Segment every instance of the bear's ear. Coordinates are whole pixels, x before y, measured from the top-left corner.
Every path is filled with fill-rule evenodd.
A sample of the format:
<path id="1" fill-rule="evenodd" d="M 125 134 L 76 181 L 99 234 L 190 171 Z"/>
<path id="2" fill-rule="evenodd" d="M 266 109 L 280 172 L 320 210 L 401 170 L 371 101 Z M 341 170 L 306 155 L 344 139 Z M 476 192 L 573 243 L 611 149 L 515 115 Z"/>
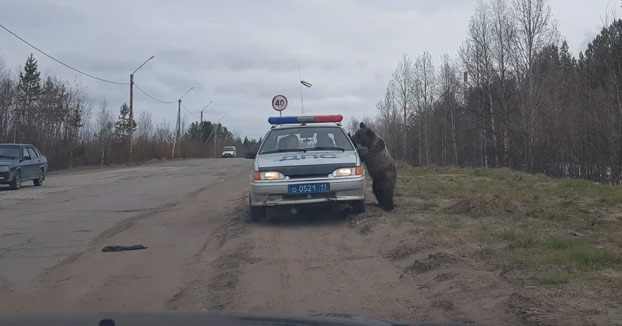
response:
<path id="1" fill-rule="evenodd" d="M 360 124 L 360 128 L 365 128 L 366 127 L 364 123 L 362 121 Z"/>

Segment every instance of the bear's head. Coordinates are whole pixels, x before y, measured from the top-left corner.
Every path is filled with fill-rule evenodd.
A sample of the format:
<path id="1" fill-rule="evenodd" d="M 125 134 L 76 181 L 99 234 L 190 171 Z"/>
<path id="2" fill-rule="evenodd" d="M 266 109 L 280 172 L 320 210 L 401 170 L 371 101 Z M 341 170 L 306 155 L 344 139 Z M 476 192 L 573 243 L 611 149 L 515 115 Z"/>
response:
<path id="1" fill-rule="evenodd" d="M 352 140 L 357 146 L 370 147 L 373 145 L 376 139 L 376 135 L 374 131 L 366 126 L 362 121 L 360 127 L 352 137 L 351 136 Z"/>

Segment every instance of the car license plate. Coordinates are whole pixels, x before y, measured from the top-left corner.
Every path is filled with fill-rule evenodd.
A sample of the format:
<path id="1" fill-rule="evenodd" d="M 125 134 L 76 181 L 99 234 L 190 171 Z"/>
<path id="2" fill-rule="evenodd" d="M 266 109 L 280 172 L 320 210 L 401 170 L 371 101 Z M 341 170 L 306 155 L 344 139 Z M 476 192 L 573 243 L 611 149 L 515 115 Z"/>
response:
<path id="1" fill-rule="evenodd" d="M 317 183 L 313 184 L 306 184 L 288 185 L 288 194 L 300 194 L 321 193 L 325 193 L 330 191 L 330 183 Z"/>

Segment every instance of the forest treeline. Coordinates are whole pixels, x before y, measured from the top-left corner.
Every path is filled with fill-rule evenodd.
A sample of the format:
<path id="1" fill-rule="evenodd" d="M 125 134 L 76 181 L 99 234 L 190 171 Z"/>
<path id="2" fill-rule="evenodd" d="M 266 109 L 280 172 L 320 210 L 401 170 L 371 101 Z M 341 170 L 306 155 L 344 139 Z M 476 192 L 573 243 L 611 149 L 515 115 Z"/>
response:
<path id="1" fill-rule="evenodd" d="M 570 53 L 568 45 L 556 28 L 556 23 L 546 0 L 489 0 L 478 3 L 467 27 L 467 37 L 453 58 L 445 54 L 437 65 L 427 51 L 413 59 L 404 53 L 388 84 L 384 99 L 377 103 L 377 116 L 367 122 L 374 124 L 386 141 L 389 149 L 397 159 L 416 165 L 507 167 L 533 173 L 544 173 L 551 176 L 581 178 L 602 182 L 620 184 L 622 171 L 622 20 L 611 20 L 576 58 Z"/>

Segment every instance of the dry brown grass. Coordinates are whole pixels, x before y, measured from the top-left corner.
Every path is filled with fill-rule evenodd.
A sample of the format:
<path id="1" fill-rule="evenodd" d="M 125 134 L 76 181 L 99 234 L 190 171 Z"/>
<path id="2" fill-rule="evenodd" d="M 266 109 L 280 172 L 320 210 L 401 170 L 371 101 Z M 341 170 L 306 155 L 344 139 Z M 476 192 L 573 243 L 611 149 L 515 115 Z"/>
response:
<path id="1" fill-rule="evenodd" d="M 432 242 L 432 247 L 453 247 L 456 251 L 485 265 L 488 270 L 496 272 L 518 288 L 526 289 L 521 295 L 536 303 L 545 300 L 561 312 L 566 311 L 570 313 L 586 309 L 602 313 L 622 308 L 622 188 L 581 180 L 563 180 L 531 175 L 505 169 L 412 168 L 402 167 L 399 172 L 396 199 L 395 225 L 411 224 L 425 230 L 425 241 Z M 408 247 L 401 247 L 392 253 L 401 259 L 409 254 Z M 590 324 L 590 319 L 583 320 Z"/>

